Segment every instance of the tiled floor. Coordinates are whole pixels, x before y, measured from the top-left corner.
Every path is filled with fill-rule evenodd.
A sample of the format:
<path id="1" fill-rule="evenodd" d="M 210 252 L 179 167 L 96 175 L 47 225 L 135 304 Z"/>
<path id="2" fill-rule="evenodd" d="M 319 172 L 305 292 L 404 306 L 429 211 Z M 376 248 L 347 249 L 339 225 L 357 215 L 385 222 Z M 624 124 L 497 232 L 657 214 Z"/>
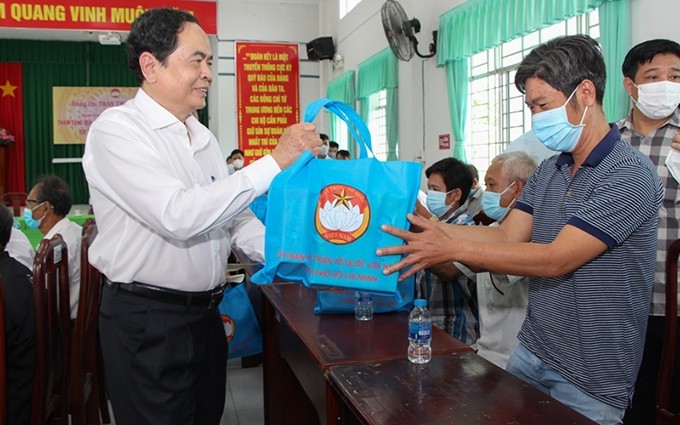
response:
<path id="1" fill-rule="evenodd" d="M 264 425 L 264 412 L 263 389 L 262 366 L 247 368 L 241 368 L 241 358 L 228 360 L 227 371 L 227 386 L 225 408 L 220 425 Z"/>
<path id="2" fill-rule="evenodd" d="M 229 360 L 227 366 L 227 381 L 226 396 L 224 412 L 220 425 L 264 425 L 264 415 L 262 371 L 262 365 L 250 368 L 241 368 L 241 358 Z M 115 421 L 112 420 L 112 424 L 115 425 Z"/>

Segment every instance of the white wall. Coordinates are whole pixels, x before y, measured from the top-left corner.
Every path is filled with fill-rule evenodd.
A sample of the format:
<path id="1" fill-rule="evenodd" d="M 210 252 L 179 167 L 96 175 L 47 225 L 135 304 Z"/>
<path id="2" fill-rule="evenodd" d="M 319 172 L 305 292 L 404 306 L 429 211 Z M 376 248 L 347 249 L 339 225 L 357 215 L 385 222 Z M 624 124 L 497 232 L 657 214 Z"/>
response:
<path id="1" fill-rule="evenodd" d="M 209 91 L 210 128 L 217 137 L 224 156 L 237 147 L 237 122 L 234 41 L 252 41 L 298 43 L 300 59 L 300 98 L 301 108 L 311 101 L 319 97 L 321 84 L 319 76 L 322 63 L 308 61 L 305 43 L 319 36 L 319 0 L 289 0 L 285 2 L 270 0 L 229 1 L 218 0 L 218 35 L 213 46 L 217 74 Z M 304 110 L 300 110 L 301 117 Z"/>

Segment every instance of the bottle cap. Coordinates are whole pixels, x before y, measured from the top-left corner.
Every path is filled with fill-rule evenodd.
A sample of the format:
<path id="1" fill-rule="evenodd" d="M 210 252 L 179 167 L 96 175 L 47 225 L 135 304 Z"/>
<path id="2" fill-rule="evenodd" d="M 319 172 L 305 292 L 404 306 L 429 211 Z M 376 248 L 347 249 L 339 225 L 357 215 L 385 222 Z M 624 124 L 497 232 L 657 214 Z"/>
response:
<path id="1" fill-rule="evenodd" d="M 426 307 L 427 305 L 427 301 L 424 299 L 418 299 L 414 300 L 414 305 L 417 307 Z"/>

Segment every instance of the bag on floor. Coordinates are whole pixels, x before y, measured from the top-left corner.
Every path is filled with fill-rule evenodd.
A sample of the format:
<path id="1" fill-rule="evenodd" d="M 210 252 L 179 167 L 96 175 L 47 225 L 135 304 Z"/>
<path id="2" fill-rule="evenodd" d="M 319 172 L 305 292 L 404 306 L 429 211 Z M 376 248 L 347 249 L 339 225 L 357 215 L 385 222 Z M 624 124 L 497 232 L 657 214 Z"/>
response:
<path id="1" fill-rule="evenodd" d="M 249 356 L 263 352 L 263 346 L 262 333 L 256 316 L 246 290 L 245 283 L 241 283 L 226 289 L 224 296 L 219 306 L 219 309 L 228 342 L 228 358 L 235 358 Z"/>
<path id="2" fill-rule="evenodd" d="M 327 99 L 320 99 L 309 105 L 305 113 L 305 122 L 311 122 L 323 106 L 345 121 L 359 145 L 361 158 L 347 161 L 315 159 L 310 152 L 306 152 L 291 166 L 276 176 L 269 189 L 266 221 L 265 246 L 265 263 L 263 269 L 251 277 L 251 282 L 261 284 L 270 283 L 275 279 L 301 282 L 308 286 L 330 286 L 390 295 L 400 296 L 397 290 L 398 274 L 384 275 L 383 268 L 400 260 L 398 255 L 379 257 L 375 254 L 376 248 L 403 244 L 402 240 L 381 230 L 381 225 L 387 224 L 403 229 L 409 226 L 406 215 L 414 209 L 421 178 L 421 165 L 415 162 L 393 161 L 385 162 L 372 158 L 370 135 L 365 124 L 354 110 L 344 103 Z"/>

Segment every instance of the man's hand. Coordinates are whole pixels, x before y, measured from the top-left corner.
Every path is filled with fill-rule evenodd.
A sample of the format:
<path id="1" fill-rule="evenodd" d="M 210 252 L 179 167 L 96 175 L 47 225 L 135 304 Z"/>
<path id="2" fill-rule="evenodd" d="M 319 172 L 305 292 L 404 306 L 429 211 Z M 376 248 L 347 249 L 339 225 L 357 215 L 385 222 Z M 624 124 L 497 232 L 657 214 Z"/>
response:
<path id="1" fill-rule="evenodd" d="M 675 135 L 672 139 L 672 148 L 676 150 L 680 151 L 680 132 L 679 132 L 675 134 Z"/>
<path id="2" fill-rule="evenodd" d="M 377 255 L 381 256 L 388 255 L 397 255 L 408 254 L 402 260 L 395 264 L 384 268 L 383 273 L 387 275 L 410 267 L 400 275 L 399 280 L 404 280 L 417 272 L 441 263 L 454 260 L 451 254 L 455 251 L 454 240 L 443 231 L 441 227 L 448 224 L 436 223 L 426 219 L 409 214 L 408 219 L 415 226 L 421 228 L 422 232 L 417 233 L 406 231 L 387 225 L 382 226 L 383 231 L 403 239 L 407 244 L 377 249 Z"/>
<path id="3" fill-rule="evenodd" d="M 283 170 L 289 166 L 306 150 L 310 150 L 315 157 L 320 153 L 321 140 L 314 124 L 310 123 L 297 123 L 287 128 L 281 136 L 277 145 L 271 154 L 279 166 Z"/>

